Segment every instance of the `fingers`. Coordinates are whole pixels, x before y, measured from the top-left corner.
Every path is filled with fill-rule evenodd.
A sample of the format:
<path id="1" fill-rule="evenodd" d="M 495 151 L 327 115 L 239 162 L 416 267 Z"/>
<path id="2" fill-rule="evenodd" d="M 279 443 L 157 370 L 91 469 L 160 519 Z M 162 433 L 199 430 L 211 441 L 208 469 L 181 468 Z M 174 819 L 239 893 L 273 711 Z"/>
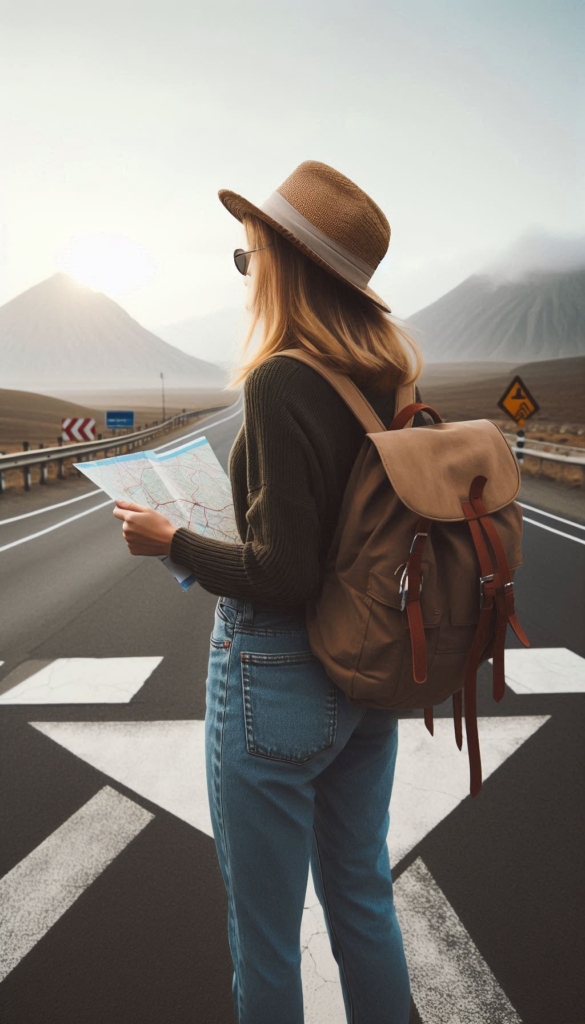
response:
<path id="1" fill-rule="evenodd" d="M 148 506 L 143 506 L 137 503 L 129 501 L 124 501 L 115 499 L 116 505 L 121 508 L 126 509 L 130 511 L 135 511 L 142 512 L 150 510 Z"/>
<path id="2" fill-rule="evenodd" d="M 136 513 L 133 509 L 128 511 L 124 509 L 114 508 L 113 513 L 114 517 L 124 521 L 136 521 Z"/>

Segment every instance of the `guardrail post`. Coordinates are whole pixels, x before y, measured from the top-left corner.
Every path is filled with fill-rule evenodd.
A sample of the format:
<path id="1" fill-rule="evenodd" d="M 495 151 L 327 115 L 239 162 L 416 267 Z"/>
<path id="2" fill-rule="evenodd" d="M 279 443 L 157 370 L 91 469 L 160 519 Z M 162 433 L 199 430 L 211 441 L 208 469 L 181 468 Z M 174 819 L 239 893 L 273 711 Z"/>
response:
<path id="1" fill-rule="evenodd" d="M 31 474 L 30 467 L 23 467 L 24 487 L 26 491 L 30 491 L 31 481 Z M 30 444 L 29 441 L 23 441 L 23 451 L 27 452 L 30 448 Z"/>
<path id="2" fill-rule="evenodd" d="M 64 463 L 64 459 L 58 459 L 57 476 L 58 479 L 65 479 Z M 63 439 L 62 435 L 58 437 L 57 442 L 59 447 L 62 447 L 63 443 Z"/>
<path id="3" fill-rule="evenodd" d="M 523 450 L 525 442 L 525 430 L 521 428 L 517 432 L 517 449 L 519 449 L 517 453 L 518 463 L 523 464 L 524 454 Z"/>
<path id="4" fill-rule="evenodd" d="M 48 466 L 46 462 L 40 466 L 40 484 L 47 484 L 47 474 Z M 44 444 L 39 442 L 39 449 L 44 448 Z"/>

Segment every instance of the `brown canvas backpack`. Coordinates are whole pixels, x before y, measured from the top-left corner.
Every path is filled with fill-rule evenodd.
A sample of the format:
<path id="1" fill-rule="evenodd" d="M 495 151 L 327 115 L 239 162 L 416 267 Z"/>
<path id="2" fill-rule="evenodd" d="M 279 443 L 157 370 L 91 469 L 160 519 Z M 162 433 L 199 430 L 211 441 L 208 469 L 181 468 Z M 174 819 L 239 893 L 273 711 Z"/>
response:
<path id="1" fill-rule="evenodd" d="M 414 385 L 397 389 L 395 417 L 388 430 L 348 376 L 330 369 L 304 351 L 288 350 L 278 353 L 306 362 L 331 382 L 367 432 L 345 490 L 319 596 L 307 605 L 307 626 L 312 650 L 323 663 L 328 674 L 354 704 L 389 710 L 423 709 L 427 728 L 433 733 L 433 707 L 452 697 L 456 743 L 462 748 L 462 718 L 464 714 L 470 769 L 470 792 L 473 797 L 481 790 L 482 776 L 477 720 L 477 672 L 481 663 L 493 657 L 493 697 L 499 702 L 505 692 L 504 649 L 508 622 L 523 645 L 530 646 L 514 610 L 514 572 L 521 564 L 522 511 L 515 499 L 520 489 L 519 465 L 500 429 L 487 419 L 445 423 L 433 408 L 414 401 Z M 411 430 L 413 415 L 425 409 L 435 422 Z"/>

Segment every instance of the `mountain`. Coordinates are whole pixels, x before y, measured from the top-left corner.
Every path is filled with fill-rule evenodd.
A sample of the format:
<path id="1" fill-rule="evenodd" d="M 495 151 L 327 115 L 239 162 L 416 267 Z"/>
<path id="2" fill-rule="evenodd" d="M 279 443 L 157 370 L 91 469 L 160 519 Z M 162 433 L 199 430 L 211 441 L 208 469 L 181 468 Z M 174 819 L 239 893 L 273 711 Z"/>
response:
<path id="1" fill-rule="evenodd" d="M 190 317 L 184 320 L 158 328 L 157 333 L 161 338 L 185 352 L 199 358 L 206 358 L 212 353 L 215 361 L 220 365 L 226 366 L 230 364 L 240 343 L 243 339 L 248 328 L 249 316 L 243 305 L 242 308 L 224 307 L 210 314 Z"/>
<path id="2" fill-rule="evenodd" d="M 488 273 L 474 274 L 436 301 L 408 318 L 407 323 L 412 326 L 427 361 L 475 361 L 524 362 L 573 357 L 585 354 L 585 266 L 563 270 L 531 270 L 520 279 Z"/>
<path id="3" fill-rule="evenodd" d="M 169 388 L 223 388 L 226 373 L 213 363 L 194 358 L 164 341 L 144 328 L 112 299 L 77 283 L 63 273 L 57 273 L 0 307 L 0 359 L 2 387 L 47 393 L 91 388 L 96 389 L 161 388 L 160 372 L 164 372 L 164 385 Z"/>

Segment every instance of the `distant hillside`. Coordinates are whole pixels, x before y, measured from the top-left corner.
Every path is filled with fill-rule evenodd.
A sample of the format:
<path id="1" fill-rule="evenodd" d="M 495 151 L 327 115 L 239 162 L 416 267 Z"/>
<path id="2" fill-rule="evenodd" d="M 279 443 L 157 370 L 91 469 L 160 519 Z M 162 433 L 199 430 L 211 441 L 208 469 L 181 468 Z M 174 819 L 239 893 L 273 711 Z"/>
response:
<path id="1" fill-rule="evenodd" d="M 110 432 L 105 423 L 105 407 L 117 409 L 132 409 L 135 413 L 135 429 L 162 420 L 162 411 L 158 392 L 143 392 L 107 393 L 114 400 L 101 405 L 104 395 L 99 392 L 85 394 L 78 392 L 70 398 L 58 398 L 26 391 L 0 389 L 0 451 L 10 451 L 21 447 L 23 441 L 28 441 L 31 447 L 36 448 L 40 442 L 46 446 L 56 446 L 61 430 L 61 418 L 73 416 L 95 418 L 97 432 L 109 437 Z M 223 407 L 237 400 L 238 396 L 232 392 L 193 389 L 185 392 L 171 390 L 167 395 L 165 415 L 168 419 L 185 409 L 192 411 Z"/>
<path id="2" fill-rule="evenodd" d="M 0 450 L 6 450 L 8 446 L 21 445 L 23 441 L 28 441 L 33 448 L 40 442 L 48 446 L 57 444 L 61 429 L 61 419 L 69 416 L 92 417 L 96 420 L 97 432 L 105 432 L 105 418 L 103 413 L 89 407 L 62 400 L 45 395 L 16 390 L 0 389 Z"/>
<path id="3" fill-rule="evenodd" d="M 57 389 L 62 391 L 89 388 L 159 388 L 161 371 L 167 387 L 221 388 L 226 380 L 224 371 L 212 363 L 189 356 L 145 329 L 109 297 L 78 284 L 59 272 L 0 307 L 0 359 L 3 386 L 51 394 Z"/>
<path id="4" fill-rule="evenodd" d="M 218 365 L 229 365 L 248 328 L 249 316 L 243 305 L 242 308 L 225 307 L 213 313 L 200 316 L 195 315 L 179 322 L 157 328 L 157 332 L 161 338 L 192 356 L 205 359 L 212 357 Z"/>
<path id="5" fill-rule="evenodd" d="M 408 318 L 408 324 L 414 327 L 425 358 L 429 362 L 482 360 L 515 363 L 585 356 L 585 267 L 559 272 L 533 271 L 520 280 L 500 280 L 487 274 L 472 275 L 435 302 Z"/>
<path id="6" fill-rule="evenodd" d="M 495 364 L 491 373 L 486 364 L 460 363 L 428 364 L 418 382 L 423 400 L 434 406 L 448 420 L 460 420 L 476 418 L 507 419 L 496 404 L 515 374 L 519 374 L 540 406 L 540 411 L 528 421 L 531 427 L 537 427 L 539 423 L 556 423 L 585 424 L 584 384 L 585 380 L 585 356 L 572 358 L 516 364 Z M 509 422 L 512 430 L 514 424 L 510 418 Z"/>

